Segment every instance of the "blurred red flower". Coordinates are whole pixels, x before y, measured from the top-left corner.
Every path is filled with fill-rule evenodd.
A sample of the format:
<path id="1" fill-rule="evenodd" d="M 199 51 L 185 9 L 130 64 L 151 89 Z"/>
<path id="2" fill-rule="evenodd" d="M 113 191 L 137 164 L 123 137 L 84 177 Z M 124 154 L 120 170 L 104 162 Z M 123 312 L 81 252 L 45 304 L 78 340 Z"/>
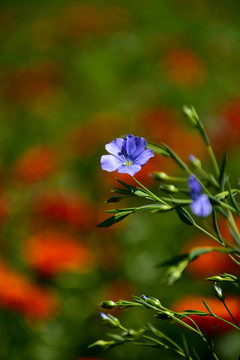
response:
<path id="1" fill-rule="evenodd" d="M 18 69 L 13 71 L 9 71 L 4 74 L 2 79 L 3 89 L 3 94 L 6 100 L 12 102 L 18 102 L 24 105 L 29 105 L 33 101 L 44 96 L 48 97 L 54 94 L 59 87 L 61 79 L 59 68 L 59 64 L 50 61 L 37 64 L 27 67 Z"/>
<path id="2" fill-rule="evenodd" d="M 103 30 L 103 24 L 101 20 L 100 15 L 95 8 L 89 5 L 72 5 L 66 8 L 65 8 L 60 16 L 61 27 L 60 31 L 61 31 L 63 35 L 69 39 L 78 39 L 83 36 L 90 35 L 101 34 Z"/>
<path id="3" fill-rule="evenodd" d="M 73 150 L 76 153 L 80 155 L 89 156 L 101 147 L 103 148 L 106 143 L 111 141 L 115 138 L 120 136 L 121 133 L 120 126 L 123 122 L 123 120 L 118 114 L 106 113 L 97 113 L 92 116 L 88 121 L 80 126 L 71 130 L 68 136 L 69 140 L 68 139 L 69 145 Z"/>
<path id="4" fill-rule="evenodd" d="M 47 290 L 40 287 L 34 284 L 25 276 L 14 271 L 7 265 L 2 262 L 0 264 L 0 302 L 1 306 L 9 310 L 16 311 L 22 314 L 27 318 L 36 319 L 43 319 L 47 318 L 55 313 L 57 306 L 57 301 L 55 297 L 52 293 Z"/>
<path id="5" fill-rule="evenodd" d="M 4 194 L 3 194 L 0 189 L 0 226 L 3 222 L 4 223 L 8 216 L 10 210 L 8 201 Z"/>
<path id="6" fill-rule="evenodd" d="M 206 73 L 205 65 L 202 58 L 195 52 L 189 49 L 178 47 L 180 48 L 174 48 L 170 50 L 164 55 L 163 60 L 163 64 L 164 70 L 168 78 L 175 84 L 181 86 L 192 86 L 197 85 L 203 81 L 205 77 L 205 71 Z"/>
<path id="7" fill-rule="evenodd" d="M 234 147 L 239 146 L 240 132 L 239 133 L 240 127 L 240 98 L 236 98 L 228 101 L 225 104 L 221 105 L 217 112 L 218 119 L 217 128 L 212 134 L 211 138 L 212 142 L 215 152 L 222 154 L 222 153 L 226 151 L 226 148 L 230 149 Z"/>
<path id="8" fill-rule="evenodd" d="M 85 271 L 92 265 L 93 255 L 89 248 L 73 237 L 56 231 L 49 231 L 34 235 L 27 240 L 24 247 L 24 254 L 27 261 L 31 266 L 33 268 L 40 273 L 46 276 L 52 276 L 65 271 Z"/>
<path id="9" fill-rule="evenodd" d="M 37 217 L 50 222 L 54 222 L 60 225 L 62 224 L 71 226 L 80 230 L 85 230 L 92 229 L 92 227 L 96 225 L 95 216 L 95 211 L 93 206 L 87 201 L 83 197 L 76 193 L 68 191 L 48 191 L 40 194 L 36 199 L 34 206 L 35 212 Z"/>
<path id="10" fill-rule="evenodd" d="M 223 333 L 234 329 L 232 326 L 220 320 L 216 319 L 211 316 L 204 316 L 193 315 L 189 316 L 194 320 L 202 331 L 207 335 L 211 336 L 214 330 L 214 325 L 216 323 L 215 334 Z M 208 312 L 204 305 L 202 301 L 202 297 L 198 295 L 193 296 L 187 296 L 180 299 L 174 304 L 173 309 L 176 312 L 193 309 L 201 311 Z M 208 305 L 214 314 L 232 323 L 234 322 L 224 306 L 217 298 L 211 297 L 204 297 L 204 300 Z M 240 322 L 240 314 L 239 310 L 240 306 L 240 297 L 230 296 L 226 297 L 225 301 L 230 311 L 237 322 Z M 188 319 L 184 318 L 183 321 L 188 324 L 194 327 L 193 323 Z"/>
<path id="11" fill-rule="evenodd" d="M 162 142 L 173 149 L 183 160 L 188 161 L 188 157 L 190 153 L 199 158 L 202 158 L 205 153 L 205 147 L 203 146 L 203 142 L 200 136 L 196 132 L 191 129 L 186 128 L 183 124 L 183 119 L 180 119 L 173 109 L 165 107 L 159 107 L 150 109 L 142 110 L 138 117 L 138 122 L 146 139 L 157 143 Z M 167 166 L 167 169 L 160 169 L 166 172 L 175 168 L 176 166 L 173 160 L 167 158 L 161 157 L 164 162 L 163 164 Z"/>
<path id="12" fill-rule="evenodd" d="M 114 6 L 106 6 L 106 7 L 102 9 L 101 18 L 106 32 L 111 31 L 122 29 L 128 27 L 130 24 L 130 14 L 127 9 L 122 8 L 124 7 Z"/>
<path id="13" fill-rule="evenodd" d="M 210 252 L 202 255 L 188 265 L 187 270 L 191 275 L 197 278 L 202 279 L 225 272 L 228 273 L 239 274 L 239 266 L 226 254 L 214 251 L 215 252 Z M 196 248 L 201 248 L 210 247 L 221 248 L 221 246 L 213 240 L 212 240 L 207 237 L 201 236 L 196 237 L 194 240 L 187 244 L 185 251 L 188 252 L 193 250 Z"/>
<path id="14" fill-rule="evenodd" d="M 43 179 L 50 175 L 56 170 L 58 161 L 56 152 L 48 146 L 41 145 L 29 149 L 18 158 L 14 166 L 13 171 L 15 178 L 21 182 L 27 184 L 34 183 Z"/>

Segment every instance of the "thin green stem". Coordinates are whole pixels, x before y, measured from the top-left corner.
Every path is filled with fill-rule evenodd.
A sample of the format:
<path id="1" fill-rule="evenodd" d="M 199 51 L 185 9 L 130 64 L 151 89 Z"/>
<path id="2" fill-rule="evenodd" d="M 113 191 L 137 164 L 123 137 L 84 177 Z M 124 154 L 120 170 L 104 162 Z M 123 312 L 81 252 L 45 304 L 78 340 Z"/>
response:
<path id="1" fill-rule="evenodd" d="M 219 168 L 217 163 L 216 158 L 212 149 L 211 145 L 208 145 L 207 147 L 209 155 L 212 161 L 215 172 L 217 177 L 219 177 L 220 173 Z"/>
<path id="2" fill-rule="evenodd" d="M 150 340 L 154 342 L 162 347 L 166 348 L 165 349 L 173 351 L 175 353 L 176 353 L 185 358 L 185 355 L 181 348 L 178 345 L 178 349 L 174 349 L 163 343 L 157 339 L 153 337 L 146 335 L 142 335 L 143 338 Z M 191 360 L 193 359 L 191 358 L 190 358 Z"/>
<path id="3" fill-rule="evenodd" d="M 193 226 L 195 227 L 206 234 L 207 235 L 216 241 L 223 246 L 227 247 L 226 246 L 226 245 L 222 243 L 219 239 L 214 236 L 206 230 L 196 223 L 194 223 Z"/>
<path id="4" fill-rule="evenodd" d="M 240 326 L 239 325 L 233 316 L 228 307 L 224 300 L 222 302 L 229 314 L 234 322 L 238 327 L 239 331 L 240 330 Z"/>
<path id="5" fill-rule="evenodd" d="M 137 184 L 143 188 L 141 189 L 144 189 L 150 196 L 151 197 L 156 201 L 161 203 L 165 205 L 169 205 L 161 199 L 147 188 L 142 184 L 133 176 L 132 177 Z"/>

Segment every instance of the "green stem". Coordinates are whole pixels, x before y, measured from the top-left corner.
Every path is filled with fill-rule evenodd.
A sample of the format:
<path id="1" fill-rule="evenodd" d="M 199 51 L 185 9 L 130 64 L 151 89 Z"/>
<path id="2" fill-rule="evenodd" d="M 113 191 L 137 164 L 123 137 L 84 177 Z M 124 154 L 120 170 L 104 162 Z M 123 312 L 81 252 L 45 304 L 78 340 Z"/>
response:
<path id="1" fill-rule="evenodd" d="M 236 325 L 237 325 L 239 330 L 240 330 L 239 324 L 237 322 L 230 311 L 224 300 L 222 302 L 229 314 Z"/>
<path id="2" fill-rule="evenodd" d="M 156 195 L 153 193 L 142 184 L 133 176 L 132 177 L 136 183 L 146 191 L 150 196 L 151 197 L 156 201 L 161 203 L 165 205 L 169 205 L 161 199 Z"/>
<path id="3" fill-rule="evenodd" d="M 185 358 L 185 354 L 183 353 L 181 348 L 178 346 L 177 345 L 178 349 L 174 349 L 165 344 L 161 342 L 157 339 L 147 335 L 142 335 L 142 337 L 152 341 L 156 343 L 162 347 L 163 347 L 168 350 L 170 350 L 176 353 Z M 190 358 L 191 360 L 193 359 L 191 358 Z"/>
<path id="4" fill-rule="evenodd" d="M 194 223 L 193 226 L 194 226 L 198 229 L 203 232 L 210 237 L 216 241 L 223 246 L 227 247 L 226 246 L 226 245 L 222 243 L 219 239 L 214 236 L 206 230 L 196 223 Z"/>
<path id="5" fill-rule="evenodd" d="M 208 152 L 212 161 L 215 172 L 217 177 L 219 177 L 220 173 L 219 168 L 217 163 L 216 158 L 212 149 L 211 145 L 209 145 L 207 146 Z"/>

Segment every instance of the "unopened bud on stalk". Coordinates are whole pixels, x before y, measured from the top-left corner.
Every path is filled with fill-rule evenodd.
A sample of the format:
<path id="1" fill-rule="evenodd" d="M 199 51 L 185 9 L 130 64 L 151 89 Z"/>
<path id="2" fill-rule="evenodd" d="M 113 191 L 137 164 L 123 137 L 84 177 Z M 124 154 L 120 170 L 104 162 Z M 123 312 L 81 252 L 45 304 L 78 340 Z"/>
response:
<path id="1" fill-rule="evenodd" d="M 195 169 L 200 168 L 201 168 L 201 161 L 193 155 L 191 153 L 189 156 L 189 160 L 191 164 Z"/>
<path id="2" fill-rule="evenodd" d="M 152 174 L 155 179 L 162 180 L 168 180 L 168 178 L 169 178 L 167 174 L 163 172 L 155 172 Z"/>
<path id="3" fill-rule="evenodd" d="M 101 312 L 100 315 L 104 323 L 110 327 L 114 328 L 118 328 L 120 325 L 120 323 L 118 319 L 110 314 L 106 315 L 105 313 Z"/>
<path id="4" fill-rule="evenodd" d="M 220 300 L 222 302 L 224 301 L 225 297 L 225 296 L 221 288 L 218 286 L 216 282 L 215 281 L 214 286 L 215 293 L 219 301 Z"/>
<path id="5" fill-rule="evenodd" d="M 111 300 L 107 300 L 109 301 L 104 301 L 99 305 L 103 308 L 108 309 L 112 309 L 116 307 L 117 305 L 118 304 Z"/>
<path id="6" fill-rule="evenodd" d="M 199 119 L 197 114 L 194 108 L 192 106 L 191 108 L 187 106 L 184 106 L 183 108 L 183 112 L 185 115 L 190 121 L 194 126 L 197 126 L 199 122 Z"/>
<path id="7" fill-rule="evenodd" d="M 114 341 L 109 341 L 99 340 L 95 342 L 88 347 L 90 348 L 95 347 L 99 347 L 103 350 L 106 350 L 114 345 Z"/>
<path id="8" fill-rule="evenodd" d="M 149 304 L 157 307 L 161 307 L 161 301 L 160 303 L 159 299 L 152 297 L 148 297 L 143 294 L 142 293 L 141 298 Z"/>
<path id="9" fill-rule="evenodd" d="M 166 191 L 170 193 L 175 193 L 179 191 L 174 185 L 170 184 L 169 185 L 167 184 L 163 184 L 165 185 L 161 185 L 158 187 L 162 190 Z"/>

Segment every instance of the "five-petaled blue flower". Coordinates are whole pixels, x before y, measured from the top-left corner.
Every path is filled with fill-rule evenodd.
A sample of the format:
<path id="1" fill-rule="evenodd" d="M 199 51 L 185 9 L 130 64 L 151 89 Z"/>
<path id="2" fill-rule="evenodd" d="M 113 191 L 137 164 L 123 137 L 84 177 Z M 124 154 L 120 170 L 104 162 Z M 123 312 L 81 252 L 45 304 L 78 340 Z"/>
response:
<path id="1" fill-rule="evenodd" d="M 195 177 L 194 175 L 190 175 L 188 182 L 188 184 L 190 191 L 190 195 L 193 201 L 190 206 L 192 212 L 197 216 L 202 218 L 206 217 L 210 215 L 212 211 L 212 206 L 208 197 L 206 194 L 203 194 L 203 190 L 201 185 Z"/>
<path id="2" fill-rule="evenodd" d="M 105 145 L 105 149 L 112 155 L 103 155 L 101 158 L 101 166 L 103 170 L 110 172 L 118 170 L 118 173 L 127 173 L 133 177 L 137 172 L 141 170 L 141 166 L 145 165 L 148 160 L 154 155 L 151 149 L 146 149 L 147 145 L 146 140 L 143 138 L 128 134 L 125 140 L 121 138 L 117 138 L 108 144 Z"/>

